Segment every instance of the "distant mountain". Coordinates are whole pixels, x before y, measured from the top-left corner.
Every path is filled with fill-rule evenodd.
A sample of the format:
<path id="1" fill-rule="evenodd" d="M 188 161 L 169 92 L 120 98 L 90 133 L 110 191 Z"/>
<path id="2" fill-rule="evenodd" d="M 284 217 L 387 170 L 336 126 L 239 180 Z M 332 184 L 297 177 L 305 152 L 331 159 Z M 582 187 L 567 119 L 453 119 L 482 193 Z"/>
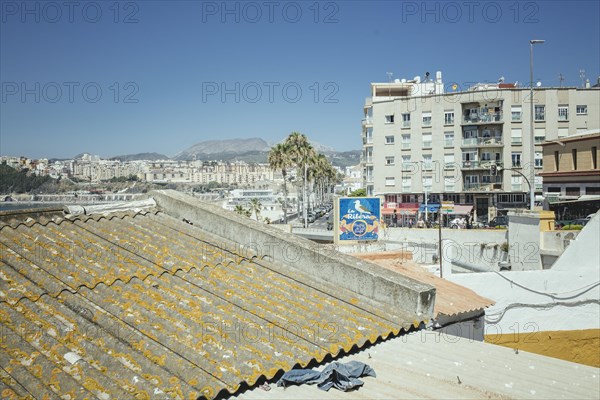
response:
<path id="1" fill-rule="evenodd" d="M 238 155 L 250 152 L 268 152 L 271 146 L 267 142 L 260 138 L 252 138 L 248 139 L 238 139 L 212 140 L 200 142 L 190 147 L 175 155 L 174 159 L 179 160 L 191 160 L 195 158 L 199 160 L 217 160 L 221 159 L 225 161 L 222 157 L 229 159 Z"/>
<path id="2" fill-rule="evenodd" d="M 200 142 L 186 149 L 175 155 L 174 159 L 179 160 L 194 160 L 211 161 L 215 160 L 228 162 L 237 161 L 243 161 L 249 163 L 266 163 L 268 159 L 268 154 L 272 146 L 267 142 L 260 138 L 251 138 L 249 139 L 239 139 L 213 140 Z M 359 164 L 360 160 L 360 156 L 361 152 L 358 150 L 354 151 L 338 152 L 332 148 L 311 140 L 310 142 L 317 152 L 325 154 L 333 165 L 343 167 Z"/>
<path id="3" fill-rule="evenodd" d="M 168 156 L 154 152 L 150 153 L 142 153 L 123 155 L 117 156 L 110 158 L 110 160 L 129 161 L 147 160 L 151 161 L 162 160 L 168 160 L 169 158 Z"/>

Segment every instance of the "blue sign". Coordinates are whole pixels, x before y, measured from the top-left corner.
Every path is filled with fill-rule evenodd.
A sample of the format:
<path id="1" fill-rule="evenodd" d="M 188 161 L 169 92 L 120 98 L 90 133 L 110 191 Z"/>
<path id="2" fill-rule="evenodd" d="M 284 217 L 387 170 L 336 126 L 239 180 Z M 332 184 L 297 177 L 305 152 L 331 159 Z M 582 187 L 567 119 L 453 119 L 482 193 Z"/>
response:
<path id="1" fill-rule="evenodd" d="M 380 198 L 357 197 L 351 198 L 339 198 L 339 229 L 337 233 L 340 240 L 378 240 L 381 215 L 381 207 Z"/>

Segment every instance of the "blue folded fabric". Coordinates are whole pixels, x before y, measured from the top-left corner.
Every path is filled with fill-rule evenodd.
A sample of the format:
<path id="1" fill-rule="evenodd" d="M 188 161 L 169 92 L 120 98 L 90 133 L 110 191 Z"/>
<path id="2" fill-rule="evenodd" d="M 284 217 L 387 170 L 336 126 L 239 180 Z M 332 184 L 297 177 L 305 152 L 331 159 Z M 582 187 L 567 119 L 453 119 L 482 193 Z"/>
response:
<path id="1" fill-rule="evenodd" d="M 376 377 L 375 371 L 368 365 L 358 361 L 352 361 L 345 363 L 335 362 L 329 365 L 321 371 L 317 371 L 308 369 L 296 369 L 286 372 L 277 383 L 277 386 L 281 386 L 285 387 L 294 384 L 298 385 L 303 384 L 317 384 L 319 389 L 327 391 L 332 387 L 344 391 L 348 391 L 363 385 L 365 383 L 358 378 L 364 376 L 369 376 Z"/>

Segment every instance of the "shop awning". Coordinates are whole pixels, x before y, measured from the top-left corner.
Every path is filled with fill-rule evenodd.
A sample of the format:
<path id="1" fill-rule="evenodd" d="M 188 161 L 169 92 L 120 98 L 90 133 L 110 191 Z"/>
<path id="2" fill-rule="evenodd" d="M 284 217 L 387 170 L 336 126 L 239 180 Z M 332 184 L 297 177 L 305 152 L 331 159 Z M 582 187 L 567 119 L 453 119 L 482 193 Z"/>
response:
<path id="1" fill-rule="evenodd" d="M 396 208 L 396 214 L 399 215 L 415 215 L 419 209 L 417 208 Z M 382 210 L 382 214 L 385 215 L 392 215 L 394 210 L 393 208 L 383 208 Z"/>
<path id="2" fill-rule="evenodd" d="M 471 210 L 472 212 L 473 206 L 471 205 L 455 205 L 454 208 L 453 212 L 451 212 L 451 214 L 460 215 L 465 215 L 470 214 Z"/>

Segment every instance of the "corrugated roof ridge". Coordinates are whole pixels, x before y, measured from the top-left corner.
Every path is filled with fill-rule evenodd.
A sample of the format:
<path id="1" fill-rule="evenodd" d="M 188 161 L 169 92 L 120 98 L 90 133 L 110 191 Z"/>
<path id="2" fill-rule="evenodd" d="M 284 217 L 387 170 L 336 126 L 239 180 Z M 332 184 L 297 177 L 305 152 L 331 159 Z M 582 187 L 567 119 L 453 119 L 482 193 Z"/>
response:
<path id="1" fill-rule="evenodd" d="M 123 219 L 127 216 L 145 215 L 153 212 L 158 213 L 158 210 L 153 211 L 143 210 L 138 211 L 129 210 L 125 211 L 121 211 L 104 214 L 83 215 L 70 215 L 62 217 L 53 218 L 49 218 L 42 215 L 36 219 L 30 217 L 25 220 L 11 220 L 12 223 L 0 222 L 0 231 L 3 229 L 8 227 L 16 230 L 19 226 L 24 225 L 28 227 L 31 227 L 37 224 L 42 226 L 46 226 L 51 223 L 58 225 L 66 221 L 70 221 L 72 222 L 78 220 L 86 221 L 90 219 L 97 221 L 101 219 L 106 219 L 110 220 L 114 218 L 119 218 Z"/>

